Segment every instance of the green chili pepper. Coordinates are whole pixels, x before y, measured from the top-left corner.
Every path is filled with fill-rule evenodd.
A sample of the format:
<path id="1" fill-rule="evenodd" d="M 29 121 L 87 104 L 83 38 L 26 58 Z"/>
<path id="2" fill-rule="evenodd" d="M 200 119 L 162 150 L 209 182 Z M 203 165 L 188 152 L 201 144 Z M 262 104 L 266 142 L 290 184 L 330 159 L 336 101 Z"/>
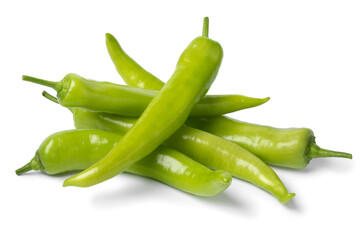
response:
<path id="1" fill-rule="evenodd" d="M 57 92 L 57 99 L 62 106 L 70 108 L 74 107 L 87 109 L 93 111 L 98 111 L 112 113 L 126 116 L 139 117 L 144 111 L 151 101 L 159 91 L 155 91 L 120 85 L 108 82 L 100 82 L 92 80 L 88 80 L 76 74 L 70 73 L 65 76 L 60 82 L 53 82 L 37 78 L 24 75 L 23 80 L 43 85 L 54 88 Z M 216 116 L 240 110 L 257 106 L 267 102 L 270 98 L 265 98 L 261 99 L 248 97 L 240 95 L 208 95 L 200 100 L 191 111 L 191 116 Z"/>
<path id="2" fill-rule="evenodd" d="M 188 117 L 192 109 L 206 93 L 215 79 L 221 63 L 223 54 L 221 45 L 217 42 L 210 39 L 206 36 L 195 38 L 183 52 L 177 64 L 175 71 L 172 76 L 166 84 L 153 99 L 140 117 L 133 126 L 124 136 L 114 148 L 102 159 L 84 171 L 64 181 L 64 186 L 71 186 L 88 187 L 100 183 L 113 177 L 120 173 L 137 161 L 149 154 L 153 151 L 177 130 L 181 127 Z"/>
<path id="3" fill-rule="evenodd" d="M 142 114 L 151 101 L 159 91 L 155 91 L 120 85 L 108 82 L 100 82 L 92 80 L 88 80 L 76 74 L 70 73 L 65 76 L 60 82 L 53 82 L 46 80 L 24 75 L 23 80 L 43 85 L 54 88 L 57 92 L 57 97 L 60 104 L 65 107 L 74 108 L 74 107 L 87 109 L 93 111 L 99 111 L 117 114 L 125 116 L 138 117 Z M 208 95 L 200 100 L 198 104 L 193 108 L 190 115 L 194 117 L 199 116 L 217 116 L 236 111 L 261 105 L 269 100 L 269 98 L 255 98 L 239 95 Z"/>
<path id="4" fill-rule="evenodd" d="M 164 146 L 166 146 L 181 152 L 204 165 L 212 168 L 225 170 L 230 173 L 235 177 L 249 182 L 267 191 L 276 197 L 280 202 L 285 203 L 289 201 L 296 194 L 289 193 L 275 172 L 260 159 L 251 153 L 236 144 L 223 139 L 203 131 L 188 127 L 183 125 L 177 132 L 164 142 Z M 121 133 L 126 133 L 137 120 L 136 118 L 124 117 L 118 115 L 96 112 L 87 111 L 82 109 L 72 109 L 74 119 L 75 127 L 79 129 L 94 129 L 94 128 Z"/>
<path id="5" fill-rule="evenodd" d="M 51 87 L 57 91 L 57 98 L 60 104 L 66 107 L 71 108 L 76 107 L 83 108 L 94 111 L 100 111 L 99 108 L 106 112 L 120 114 L 126 116 L 140 116 L 152 99 L 153 99 L 157 92 L 153 91 L 141 91 L 144 90 L 131 87 L 118 85 L 108 82 L 99 82 L 92 80 L 88 80 L 76 74 L 70 73 L 65 76 L 60 82 L 53 82 L 28 76 L 22 76 L 23 80 Z"/>
<path id="6" fill-rule="evenodd" d="M 352 158 L 352 155 L 348 153 L 333 151 L 320 148 L 316 143 L 313 131 L 307 128 L 292 128 L 282 129 L 248 123 L 229 118 L 229 117 L 220 116 L 212 118 L 198 118 L 190 119 L 186 122 L 191 126 L 213 134 L 235 143 L 250 151 L 269 164 L 277 166 L 302 169 L 306 167 L 311 159 L 322 157 L 335 157 Z"/>
<path id="7" fill-rule="evenodd" d="M 144 69 L 124 52 L 120 45 L 114 36 L 107 32 L 106 37 L 106 44 L 108 52 L 117 70 L 120 75 L 128 85 L 132 86 L 136 86 L 140 88 L 152 90 L 160 90 L 164 85 L 164 83 L 153 75 L 148 72 Z"/>
<path id="8" fill-rule="evenodd" d="M 254 155 L 241 147 L 224 139 L 202 131 L 188 127 L 182 126 L 176 133 L 163 143 L 162 145 L 175 149 L 185 154 L 195 160 L 209 167 L 224 170 L 232 174 L 233 176 L 249 182 L 267 191 L 276 197 L 280 202 L 285 203 L 296 195 L 288 192 L 283 184 L 274 171 Z M 73 114 L 75 127 L 78 129 L 98 129 L 120 133 L 124 133 L 128 131 L 138 119 L 105 113 L 88 111 L 81 109 L 75 108 L 70 110 Z M 43 91 L 43 95 L 56 103 L 56 98 Z"/>
<path id="9" fill-rule="evenodd" d="M 23 167 L 15 171 L 18 175 L 31 170 L 39 170 L 47 174 L 52 175 L 77 170 L 83 170 L 90 166 L 105 156 L 119 141 L 122 135 L 100 130 L 69 130 L 53 134 L 46 138 L 41 144 L 32 160 Z M 161 146 L 152 153 L 129 167 L 126 171 L 135 174 L 151 178 L 167 184 L 173 187 L 192 194 L 202 196 L 213 196 L 225 190 L 231 183 L 231 174 L 221 170 L 213 171 L 177 151 Z"/>
<path id="10" fill-rule="evenodd" d="M 217 117 L 213 118 L 200 118 L 202 119 L 193 118 L 186 122 L 197 128 L 214 134 L 236 143 L 253 153 L 269 164 L 283 167 L 296 168 L 305 168 L 312 158 L 323 157 L 336 157 L 353 158 L 350 154 L 322 149 L 315 144 L 315 138 L 313 132 L 309 129 L 303 128 L 293 129 L 280 129 L 247 123 L 224 117 Z M 161 89 L 164 83 L 153 75 L 145 70 L 132 59 L 123 51 L 118 42 L 112 35 L 107 35 L 106 43 L 109 54 L 118 72 L 125 82 L 131 86 L 156 90 Z"/>

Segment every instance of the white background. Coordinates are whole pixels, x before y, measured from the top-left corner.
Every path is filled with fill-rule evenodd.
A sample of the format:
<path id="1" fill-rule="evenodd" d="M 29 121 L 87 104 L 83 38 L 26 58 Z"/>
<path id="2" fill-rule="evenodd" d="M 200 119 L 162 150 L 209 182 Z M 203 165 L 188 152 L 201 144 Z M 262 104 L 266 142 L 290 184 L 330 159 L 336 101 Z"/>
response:
<path id="1" fill-rule="evenodd" d="M 329 237 L 345 239 L 359 239 L 358 225 L 359 207 L 359 131 L 360 29 L 360 1 L 325 1 L 314 0 L 292 1 L 145 1 L 57 1 L 0 1 L 1 136 L 0 199 L 1 239 L 207 239 L 261 239 L 325 239 Z M 109 32 L 116 36 L 125 51 L 146 69 L 165 81 L 170 77 L 180 54 L 192 39 L 201 34 L 203 16 L 210 17 L 210 37 L 222 44 L 224 51 L 224 59 L 217 79 L 210 90 L 212 94 L 240 94 L 255 97 L 272 97 L 269 102 L 257 108 L 242 111 L 230 115 L 241 120 L 280 127 L 308 127 L 314 130 L 319 146 L 353 153 L 353 159 L 315 159 L 305 170 L 291 170 L 274 168 L 290 192 L 296 192 L 296 197 L 285 207 L 267 193 L 247 183 L 234 179 L 232 185 L 224 192 L 216 197 L 204 198 L 189 195 L 149 179 L 123 174 L 102 184 L 85 189 L 71 187 L 63 188 L 62 181 L 69 176 L 52 177 L 34 172 L 16 177 L 14 170 L 29 161 L 44 138 L 54 132 L 73 128 L 71 113 L 45 99 L 40 94 L 45 87 L 21 81 L 22 74 L 58 81 L 70 72 L 101 81 L 122 82 L 108 56 L 105 45 L 105 33 Z"/>

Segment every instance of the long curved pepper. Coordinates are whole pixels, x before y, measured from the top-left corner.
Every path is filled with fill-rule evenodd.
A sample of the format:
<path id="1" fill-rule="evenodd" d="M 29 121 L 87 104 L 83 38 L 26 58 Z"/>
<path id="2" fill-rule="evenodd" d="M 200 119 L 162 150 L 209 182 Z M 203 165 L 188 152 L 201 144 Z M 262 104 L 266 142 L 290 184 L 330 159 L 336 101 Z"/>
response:
<path id="1" fill-rule="evenodd" d="M 206 132 L 189 127 L 183 126 L 174 134 L 165 141 L 163 145 L 179 151 L 199 162 L 211 168 L 224 170 L 230 173 L 235 177 L 249 182 L 265 190 L 273 195 L 282 203 L 286 203 L 296 195 L 293 193 L 289 193 L 284 185 L 275 172 L 260 159 L 250 152 L 239 146 L 222 138 L 216 136 Z M 111 114 L 87 111 L 82 109 L 72 109 L 75 127 L 78 129 L 99 129 L 121 133 L 128 131 L 137 119 Z"/>
<path id="2" fill-rule="evenodd" d="M 212 168 L 225 170 L 233 175 L 233 176 L 249 182 L 265 190 L 273 195 L 282 203 L 286 203 L 296 195 L 293 193 L 289 193 L 275 172 L 260 159 L 250 152 L 235 144 L 224 139 L 200 130 L 194 129 L 183 125 L 179 130 L 165 141 L 163 145 L 179 151 L 191 157 L 197 161 L 207 166 Z M 111 114 L 98 112 L 93 112 L 77 108 L 71 109 L 73 116 L 74 124 L 77 129 L 99 129 L 124 134 L 133 126 L 138 119 Z M 43 91 L 43 96 L 58 104 L 56 98 Z"/>
<path id="3" fill-rule="evenodd" d="M 302 168 L 306 167 L 311 159 L 321 157 L 333 157 L 352 158 L 351 154 L 323 149 L 316 145 L 314 134 L 310 129 L 304 128 L 295 128 L 281 129 L 238 121 L 227 117 L 219 116 L 207 118 L 192 118 L 186 123 L 191 126 L 224 138 L 237 144 L 253 153 L 269 164 L 277 166 L 292 168 Z M 128 85 L 147 89 L 158 90 L 165 84 L 162 81 L 141 67 L 123 51 L 118 42 L 112 35 L 107 35 L 106 44 L 109 54 L 117 70 L 120 75 Z M 127 65 L 132 66 L 131 68 L 123 67 Z"/>
<path id="4" fill-rule="evenodd" d="M 285 128 L 283 129 L 249 123 L 223 116 L 208 118 L 192 118 L 187 121 L 188 125 L 213 134 L 235 143 L 253 153 L 269 164 L 276 166 L 299 169 L 304 168 L 308 165 L 311 159 L 323 157 L 338 157 L 351 159 L 352 155 L 348 153 L 329 150 L 320 148 L 315 142 L 315 137 L 313 131 L 307 128 Z"/>
<path id="5" fill-rule="evenodd" d="M 181 127 L 188 117 L 192 109 L 207 92 L 215 78 L 220 67 L 223 55 L 223 51 L 221 45 L 217 42 L 210 39 L 206 36 L 202 36 L 194 39 L 184 51 L 180 57 L 175 70 L 172 76 L 165 85 L 153 99 L 138 120 L 113 149 L 102 159 L 84 171 L 70 178 L 66 179 L 63 185 L 68 186 L 88 187 L 105 181 L 121 173 L 131 165 L 152 152 L 177 130 Z M 209 21 L 206 17 L 204 22 Z M 204 23 L 204 27 L 208 26 Z"/>
<path id="6" fill-rule="evenodd" d="M 158 91 L 166 84 L 143 68 L 123 50 L 116 38 L 108 32 L 106 35 L 106 46 L 111 59 L 118 73 L 129 86 L 137 87 L 139 88 Z M 194 108 L 190 116 L 219 116 L 228 113 L 244 109 L 258 106 L 266 102 L 270 99 L 269 97 L 263 98 L 252 98 L 240 95 L 206 95 Z M 204 26 L 203 30 L 203 34 L 207 36 L 208 34 L 208 27 Z M 209 24 L 206 20 L 203 24 Z M 220 112 L 222 108 L 223 112 Z"/>
<path id="7" fill-rule="evenodd" d="M 92 129 L 90 130 L 69 130 L 55 133 L 49 136 L 41 143 L 32 160 L 24 166 L 16 170 L 16 174 L 19 175 L 31 170 L 39 170 L 49 175 L 64 173 L 71 171 L 82 170 L 90 166 L 106 155 L 119 140 L 123 135 L 110 132 Z M 200 196 L 213 196 L 225 190 L 231 183 L 232 178 L 230 173 L 220 170 L 212 170 L 204 166 L 185 155 L 175 150 L 161 146 L 152 153 L 129 167 L 126 171 L 130 173 L 151 178 L 159 181 L 186 192 Z"/>

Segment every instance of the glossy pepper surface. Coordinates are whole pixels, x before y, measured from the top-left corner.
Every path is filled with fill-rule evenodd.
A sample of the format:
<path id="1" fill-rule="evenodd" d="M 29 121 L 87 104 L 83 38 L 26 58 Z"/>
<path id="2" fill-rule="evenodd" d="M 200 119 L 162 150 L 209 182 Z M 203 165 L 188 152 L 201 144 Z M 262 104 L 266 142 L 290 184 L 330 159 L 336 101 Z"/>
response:
<path id="1" fill-rule="evenodd" d="M 219 43 L 210 39 L 206 36 L 202 36 L 194 39 L 184 51 L 180 57 L 175 70 L 172 76 L 165 85 L 153 99 L 140 117 L 129 131 L 124 136 L 114 148 L 102 159 L 87 169 L 65 181 L 63 186 L 71 186 L 88 187 L 100 183 L 113 177 L 125 170 L 134 163 L 152 152 L 169 137 L 182 126 L 188 117 L 192 109 L 206 93 L 215 79 L 221 63 L 223 55 L 222 48 Z"/>
<path id="2" fill-rule="evenodd" d="M 192 128 L 184 126 L 165 143 L 181 151 L 208 166 L 216 168 L 226 169 L 237 177 L 250 182 L 264 189 L 274 195 L 284 204 L 288 201 L 295 195 L 288 192 L 276 174 L 267 166 L 261 163 L 257 164 L 260 159 L 254 158 L 252 154 L 237 148 L 233 145 L 207 134 Z M 131 86 L 155 90 L 159 90 L 165 85 L 162 81 L 144 69 L 125 53 L 118 42 L 112 35 L 108 34 L 106 40 L 108 52 L 118 72 L 125 82 Z M 125 131 L 131 124 L 132 119 L 119 117 L 114 115 L 102 114 L 95 114 L 88 112 L 79 111 L 79 115 L 86 114 L 93 116 L 87 116 L 92 120 L 86 121 L 87 117 L 83 118 L 74 114 L 75 127 L 82 128 L 100 127 L 102 129 L 117 131 Z M 267 183 L 264 176 L 270 177 Z M 192 148 L 195 146 L 202 151 Z M 229 158 L 229 162 L 224 160 Z M 210 154 L 211 158 L 207 158 Z M 211 140 L 209 142 L 208 136 Z"/>
<path id="3" fill-rule="evenodd" d="M 207 118 L 191 118 L 187 123 L 194 127 L 211 133 L 233 142 L 255 154 L 268 164 L 284 167 L 295 168 L 305 168 L 311 159 L 319 157 L 337 157 L 352 158 L 351 154 L 323 149 L 316 145 L 313 131 L 307 128 L 295 128 L 281 129 L 242 122 L 222 116 Z M 106 41 L 108 52 L 118 72 L 127 84 L 138 87 L 159 90 L 164 84 L 162 81 L 144 69 L 139 65 L 124 52 L 115 38 L 109 35 Z M 127 64 L 132 67 L 122 67 Z"/>
<path id="4" fill-rule="evenodd" d="M 166 84 L 144 69 L 134 60 L 126 54 L 115 37 L 108 33 L 106 36 L 106 44 L 108 52 L 117 71 L 126 83 L 130 86 L 152 90 L 159 90 Z M 203 98 L 200 101 L 194 108 L 190 116 L 217 116 L 236 111 L 261 105 L 269 100 L 269 97 L 261 99 L 262 98 L 252 98 L 240 95 L 208 95 Z"/>
<path id="5" fill-rule="evenodd" d="M 98 111 L 117 114 L 125 116 L 138 117 L 142 114 L 151 101 L 159 91 L 154 91 L 121 85 L 108 82 L 100 82 L 86 79 L 74 73 L 69 73 L 59 82 L 53 82 L 42 79 L 24 75 L 23 80 L 40 84 L 54 88 L 57 92 L 57 99 L 62 106 L 70 108 L 83 108 L 92 111 Z M 244 109 L 258 106 L 268 101 L 270 98 L 255 98 L 239 95 L 208 95 L 200 100 L 191 111 L 190 116 L 216 116 Z"/>
<path id="6" fill-rule="evenodd" d="M 300 169 L 306 167 L 311 159 L 322 157 L 335 157 L 352 158 L 352 155 L 348 153 L 333 151 L 320 148 L 315 142 L 315 137 L 313 131 L 307 128 L 289 128 L 283 129 L 260 125 L 253 124 L 236 120 L 225 116 L 220 116 L 211 118 L 194 118 L 187 121 L 189 125 L 216 135 L 233 142 L 252 152 L 268 164 L 284 167 Z"/>
<path id="7" fill-rule="evenodd" d="M 39 147 L 33 159 L 23 167 L 15 171 L 18 175 L 31 170 L 39 170 L 50 175 L 85 169 L 104 157 L 117 143 L 123 135 L 100 130 L 69 130 L 56 133 L 51 135 L 44 140 Z M 167 184 L 173 187 L 192 194 L 202 196 L 213 196 L 225 190 L 231 183 L 231 174 L 221 170 L 211 170 L 177 151 L 161 146 L 149 155 L 132 165 L 126 170 L 127 172 L 151 178 Z"/>
<path id="8" fill-rule="evenodd" d="M 204 165 L 212 168 L 225 170 L 230 173 L 235 177 L 249 182 L 267 191 L 277 198 L 282 203 L 286 203 L 296 195 L 293 193 L 289 193 L 275 172 L 260 159 L 248 151 L 237 145 L 224 139 L 200 130 L 194 129 L 190 127 L 183 126 L 173 135 L 163 143 L 164 146 L 176 149 Z M 81 109 L 71 109 L 73 116 L 76 129 L 98 129 L 120 133 L 124 133 L 130 129 L 137 120 L 136 118 L 126 117 L 105 113 L 88 111 Z"/>
<path id="9" fill-rule="evenodd" d="M 151 90 L 159 90 L 165 85 L 162 81 L 144 69 L 136 62 L 132 58 L 127 55 L 118 42 L 114 36 L 107 32 L 106 37 L 106 44 L 108 52 L 114 64 L 116 69 L 120 75 L 128 85 Z"/>
<path id="10" fill-rule="evenodd" d="M 120 85 L 108 82 L 100 82 L 92 80 L 88 80 L 74 73 L 69 73 L 59 82 L 53 82 L 29 76 L 24 75 L 23 80 L 36 83 L 54 88 L 57 92 L 57 99 L 62 106 L 70 108 L 82 108 L 93 111 L 98 111 L 117 114 L 125 116 L 138 117 L 142 114 L 153 98 L 157 95 L 158 91 L 155 91 Z M 195 105 L 190 114 L 192 116 L 216 116 L 240 110 L 257 106 L 267 102 L 269 98 L 258 99 L 240 95 L 209 95 L 202 99 Z"/>

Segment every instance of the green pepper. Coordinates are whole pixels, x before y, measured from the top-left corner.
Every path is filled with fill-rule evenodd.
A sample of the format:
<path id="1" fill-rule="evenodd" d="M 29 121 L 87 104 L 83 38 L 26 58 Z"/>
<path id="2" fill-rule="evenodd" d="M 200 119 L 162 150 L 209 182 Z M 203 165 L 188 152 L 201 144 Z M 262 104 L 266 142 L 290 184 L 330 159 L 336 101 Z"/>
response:
<path id="1" fill-rule="evenodd" d="M 216 135 L 238 144 L 256 155 L 268 164 L 284 167 L 295 168 L 305 168 L 312 158 L 323 157 L 337 157 L 352 158 L 351 154 L 326 150 L 316 146 L 314 134 L 310 129 L 304 128 L 279 129 L 275 128 L 247 123 L 220 116 L 212 118 L 192 118 L 187 121 L 189 125 Z M 106 44 L 109 54 L 117 70 L 120 75 L 128 85 L 155 90 L 161 89 L 164 84 L 162 81 L 144 69 L 132 59 L 123 51 L 118 42 L 112 35 L 107 35 Z"/>
<path id="2" fill-rule="evenodd" d="M 292 193 L 289 193 L 275 172 L 260 159 L 253 154 L 236 144 L 206 132 L 189 127 L 183 126 L 167 140 L 162 145 L 179 151 L 206 166 L 216 169 L 221 169 L 230 173 L 235 177 L 249 182 L 265 190 L 275 196 L 280 202 L 285 203 L 296 195 Z M 126 117 L 112 114 L 88 111 L 81 109 L 72 109 L 75 127 L 78 129 L 98 129 L 120 133 L 124 133 L 130 129 L 137 120 L 136 118 Z"/>
<path id="3" fill-rule="evenodd" d="M 192 118 L 186 122 L 191 126 L 213 134 L 235 143 L 250 151 L 267 163 L 272 165 L 284 167 L 301 169 L 307 166 L 311 159 L 322 157 L 335 157 L 352 158 L 352 154 L 334 151 L 320 148 L 315 142 L 315 137 L 313 131 L 307 128 L 293 128 L 281 129 L 272 127 L 253 124 L 240 121 L 228 117 L 220 116 L 211 118 Z"/>
<path id="4" fill-rule="evenodd" d="M 100 82 L 92 80 L 88 80 L 76 74 L 70 73 L 65 76 L 60 82 L 53 82 L 29 76 L 24 75 L 23 80 L 43 85 L 54 88 L 57 92 L 57 99 L 62 106 L 70 108 L 74 107 L 87 109 L 93 111 L 99 111 L 117 114 L 125 116 L 138 117 L 142 114 L 153 98 L 157 95 L 158 91 L 155 91 L 120 85 L 108 82 Z M 200 100 L 199 103 L 195 105 L 190 114 L 192 116 L 216 116 L 240 110 L 257 106 L 267 102 L 270 98 L 265 98 L 261 99 L 248 97 L 240 95 L 208 95 Z"/>
<path id="5" fill-rule="evenodd" d="M 76 175 L 65 180 L 64 186 L 69 186 L 88 187 L 105 181 L 117 175 L 134 163 L 152 152 L 176 131 L 181 127 L 188 117 L 192 109 L 207 92 L 215 78 L 219 69 L 223 55 L 223 51 L 221 45 L 217 42 L 210 39 L 206 36 L 202 36 L 194 39 L 184 51 L 180 57 L 173 74 L 166 84 L 152 100 L 143 113 L 133 126 L 124 136 L 114 148 L 102 159 L 87 169 Z"/>
<path id="6" fill-rule="evenodd" d="M 100 130 L 69 130 L 56 133 L 51 135 L 44 140 L 39 147 L 33 159 L 23 167 L 15 171 L 19 175 L 31 170 L 39 170 L 50 175 L 85 169 L 104 157 L 119 141 L 122 135 Z M 126 171 L 130 173 L 151 178 L 169 185 L 185 192 L 200 196 L 213 196 L 225 190 L 231 183 L 231 174 L 221 170 L 211 170 L 195 161 L 183 154 L 174 150 L 161 146 L 152 153 L 129 167 Z"/>
<path id="7" fill-rule="evenodd" d="M 285 203 L 296 195 L 288 192 L 283 184 L 274 171 L 261 160 L 251 153 L 239 146 L 226 140 L 208 133 L 186 126 L 182 126 L 176 133 L 163 143 L 163 145 L 179 151 L 189 156 L 193 159 L 209 167 L 217 169 L 223 169 L 230 173 L 235 177 L 249 182 L 267 191 L 276 197 L 280 202 Z M 76 108 L 70 109 L 73 114 L 74 124 L 77 129 L 99 129 L 123 134 L 129 130 L 137 120 L 136 118 L 126 117 L 112 114 L 97 112 L 93 112 L 81 109 Z M 45 92 L 42 93 L 45 97 L 57 103 L 56 98 Z"/>
<path id="8" fill-rule="evenodd" d="M 106 37 L 106 44 L 108 52 L 117 70 L 120 75 L 128 85 L 151 90 L 159 90 L 165 85 L 162 81 L 154 76 L 144 69 L 136 62 L 126 54 L 114 36 L 107 32 Z"/>

